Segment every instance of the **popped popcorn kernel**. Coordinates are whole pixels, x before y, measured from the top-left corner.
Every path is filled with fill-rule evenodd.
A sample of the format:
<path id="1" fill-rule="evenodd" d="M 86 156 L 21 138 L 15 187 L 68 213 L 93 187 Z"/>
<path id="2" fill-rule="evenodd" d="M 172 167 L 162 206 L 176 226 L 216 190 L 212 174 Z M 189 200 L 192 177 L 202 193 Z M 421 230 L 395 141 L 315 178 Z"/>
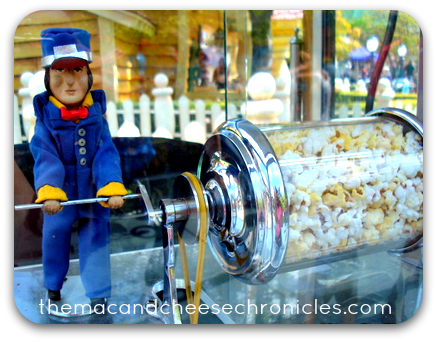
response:
<path id="1" fill-rule="evenodd" d="M 396 150 L 401 150 L 403 149 L 405 145 L 405 141 L 401 135 L 396 135 L 394 139 L 391 140 L 391 149 Z"/>
<path id="2" fill-rule="evenodd" d="M 357 201 L 365 199 L 366 197 L 364 193 L 364 189 L 363 186 L 361 186 L 354 189 L 352 191 L 352 197 Z"/>
<path id="3" fill-rule="evenodd" d="M 333 206 L 337 207 L 346 208 L 347 206 L 346 190 L 338 184 L 334 184 L 322 197 L 323 203 L 324 204 L 328 206 Z"/>
<path id="4" fill-rule="evenodd" d="M 329 142 L 334 143 L 337 141 L 341 141 L 341 146 L 347 151 L 351 150 L 353 146 L 353 142 L 352 138 L 348 135 L 343 134 L 338 137 L 333 138 L 333 139 Z"/>

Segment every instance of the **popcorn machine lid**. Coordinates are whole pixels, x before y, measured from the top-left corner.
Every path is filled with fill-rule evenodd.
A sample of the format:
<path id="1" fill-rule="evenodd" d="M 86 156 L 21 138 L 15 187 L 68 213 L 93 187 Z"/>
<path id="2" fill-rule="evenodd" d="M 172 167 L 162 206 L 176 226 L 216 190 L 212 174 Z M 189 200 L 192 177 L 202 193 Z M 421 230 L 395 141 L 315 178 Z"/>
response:
<path id="1" fill-rule="evenodd" d="M 256 126 L 245 120 L 232 120 L 224 123 L 205 144 L 198 167 L 198 177 L 204 185 L 212 209 L 208 241 L 212 252 L 222 268 L 242 281 L 251 284 L 264 284 L 274 277 L 278 271 L 285 256 L 288 239 L 288 205 L 285 190 L 278 161 L 269 142 L 264 135 Z"/>

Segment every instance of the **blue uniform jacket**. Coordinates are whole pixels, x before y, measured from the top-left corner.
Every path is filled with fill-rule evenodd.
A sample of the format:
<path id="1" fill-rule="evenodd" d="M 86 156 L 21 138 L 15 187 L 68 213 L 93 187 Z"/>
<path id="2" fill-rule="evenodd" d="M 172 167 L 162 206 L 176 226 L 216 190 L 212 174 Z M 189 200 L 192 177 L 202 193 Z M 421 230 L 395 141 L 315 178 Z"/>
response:
<path id="1" fill-rule="evenodd" d="M 62 189 L 66 194 L 69 200 L 80 199 L 95 197 L 98 190 L 113 182 L 123 183 L 119 164 L 120 158 L 111 137 L 107 122 L 103 115 L 106 111 L 106 104 L 105 93 L 101 90 L 90 91 L 94 102 L 88 109 L 89 113 L 87 118 L 77 123 L 61 119 L 59 108 L 49 101 L 46 92 L 37 95 L 34 99 L 35 114 L 37 118 L 34 135 L 30 143 L 30 148 L 35 160 L 34 174 L 35 180 L 35 189 L 37 190 L 46 185 Z"/>

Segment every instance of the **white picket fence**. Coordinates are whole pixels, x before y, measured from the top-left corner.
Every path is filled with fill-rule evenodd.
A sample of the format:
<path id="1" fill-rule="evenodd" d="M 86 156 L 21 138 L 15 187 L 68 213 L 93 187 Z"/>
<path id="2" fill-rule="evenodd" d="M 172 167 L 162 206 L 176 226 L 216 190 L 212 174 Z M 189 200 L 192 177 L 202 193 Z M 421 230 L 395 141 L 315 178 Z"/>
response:
<path id="1" fill-rule="evenodd" d="M 343 104 L 339 108 L 334 115 L 338 118 L 359 117 L 364 116 L 365 112 L 361 107 L 360 103 L 354 103 L 351 108 Z M 386 107 L 392 107 L 396 108 L 403 109 L 417 116 L 417 107 L 399 100 L 391 100 Z"/>
<path id="2" fill-rule="evenodd" d="M 194 100 L 194 110 L 190 109 L 192 100 L 191 102 L 186 96 L 181 96 L 178 100 L 172 111 L 163 112 L 156 108 L 156 101 L 152 106 L 149 96 L 142 94 L 136 107 L 131 100 L 125 100 L 119 110 L 113 102 L 108 102 L 106 115 L 112 137 L 129 137 L 148 136 L 170 138 L 175 138 L 189 141 L 204 142 L 212 133 L 215 128 L 225 120 L 225 113 L 218 103 L 213 103 L 209 109 L 203 100 Z M 234 108 L 234 113 L 237 110 L 235 105 L 231 104 L 229 105 Z"/>
<path id="3" fill-rule="evenodd" d="M 168 86 L 168 77 L 161 73 L 155 76 L 154 80 L 156 87 L 152 91 L 153 101 L 144 93 L 135 106 L 132 100 L 127 100 L 122 103 L 122 108 L 117 108 L 114 102 L 108 101 L 106 115 L 112 137 L 135 137 L 146 136 L 172 138 L 196 142 L 203 144 L 218 126 L 225 121 L 225 109 L 221 107 L 219 103 L 212 103 L 208 109 L 204 100 L 196 100 L 192 101 L 184 95 L 179 98 L 176 106 L 172 99 L 173 89 Z M 271 75 L 260 75 L 254 74 L 251 80 L 259 78 L 260 82 L 256 84 L 249 82 L 248 87 L 249 93 L 252 99 L 239 108 L 233 103 L 228 103 L 227 113 L 228 120 L 240 116 L 256 121 L 257 117 L 268 118 L 262 122 L 288 122 L 290 117 L 290 102 L 289 93 L 285 88 L 284 80 L 280 78 L 275 80 Z M 14 94 L 14 144 L 30 141 L 35 123 L 32 101 L 34 95 L 45 90 L 43 84 L 43 71 L 34 74 L 24 73 L 21 79 L 23 87 L 19 92 L 19 98 Z M 359 103 L 355 103 L 350 109 L 344 104 L 336 111 L 335 116 L 339 118 L 354 117 L 361 117 L 364 113 Z M 417 109 L 409 105 L 404 106 L 402 101 L 390 100 L 386 106 L 401 108 L 415 114 Z"/>
<path id="4" fill-rule="evenodd" d="M 218 125 L 226 120 L 224 111 L 218 103 L 212 104 L 210 108 L 207 108 L 203 100 L 194 100 L 194 110 L 190 109 L 190 105 L 191 101 L 184 95 L 179 98 L 178 103 L 170 117 L 165 118 L 168 122 L 173 121 L 167 126 L 173 126 L 175 130 L 171 130 L 166 126 L 158 126 L 156 118 L 159 114 L 151 104 L 149 97 L 143 93 L 140 98 L 137 107 L 131 100 L 127 100 L 122 103 L 122 108 L 117 108 L 114 102 L 107 102 L 107 107 L 106 116 L 112 137 L 133 137 L 148 136 L 179 139 L 189 141 L 204 143 Z M 18 97 L 14 94 L 14 143 L 19 143 L 30 140 L 31 136 L 29 130 L 33 126 L 31 123 L 22 128 L 25 119 L 21 113 L 26 109 L 22 107 L 20 109 Z M 232 117 L 237 117 L 237 107 L 230 103 L 228 107 L 233 108 L 234 116 Z"/>
<path id="5" fill-rule="evenodd" d="M 106 115 L 112 137 L 134 137 L 147 136 L 182 139 L 183 140 L 204 143 L 218 125 L 225 121 L 225 112 L 219 103 L 213 103 L 208 109 L 204 100 L 197 100 L 191 101 L 187 96 L 181 96 L 177 101 L 176 107 L 171 97 L 172 89 L 166 86 L 166 82 L 160 83 L 158 79 L 154 81 L 158 86 L 153 92 L 155 97 L 153 103 L 147 94 L 141 95 L 136 105 L 130 100 L 123 101 L 121 108 L 117 108 L 115 102 L 108 101 Z M 30 74 L 22 78 L 23 87 L 19 92 L 20 97 L 14 96 L 14 144 L 26 141 L 30 141 L 35 123 L 35 118 L 33 111 L 32 98 L 37 92 L 29 88 Z M 228 117 L 237 117 L 238 107 L 232 103 L 228 103 Z M 43 90 L 39 84 L 38 92 Z"/>

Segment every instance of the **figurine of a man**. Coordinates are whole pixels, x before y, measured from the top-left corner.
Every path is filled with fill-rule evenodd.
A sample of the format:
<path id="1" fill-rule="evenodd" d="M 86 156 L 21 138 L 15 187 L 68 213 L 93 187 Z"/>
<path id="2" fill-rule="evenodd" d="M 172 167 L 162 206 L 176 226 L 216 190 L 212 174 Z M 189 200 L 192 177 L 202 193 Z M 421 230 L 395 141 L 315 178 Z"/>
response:
<path id="1" fill-rule="evenodd" d="M 104 305 L 111 294 L 110 257 L 110 209 L 120 208 L 124 202 L 123 197 L 127 192 L 122 182 L 120 166 L 120 158 L 112 140 L 104 114 L 106 110 L 105 93 L 101 90 L 91 90 L 93 79 L 89 64 L 93 61 L 90 46 L 90 34 L 84 30 L 69 28 L 52 28 L 41 32 L 42 53 L 42 66 L 45 70 L 45 86 L 47 90 L 34 98 L 34 106 L 37 119 L 34 135 L 30 143 L 30 148 L 35 161 L 34 173 L 37 196 L 36 203 L 43 203 L 43 255 L 44 285 L 48 292 L 48 298 L 52 300 L 60 300 L 62 286 L 69 267 L 69 259 L 72 227 L 76 220 L 78 224 L 80 273 L 86 296 L 91 299 L 91 305 Z M 109 197 L 107 202 L 60 207 L 60 201 L 97 197 Z"/>

